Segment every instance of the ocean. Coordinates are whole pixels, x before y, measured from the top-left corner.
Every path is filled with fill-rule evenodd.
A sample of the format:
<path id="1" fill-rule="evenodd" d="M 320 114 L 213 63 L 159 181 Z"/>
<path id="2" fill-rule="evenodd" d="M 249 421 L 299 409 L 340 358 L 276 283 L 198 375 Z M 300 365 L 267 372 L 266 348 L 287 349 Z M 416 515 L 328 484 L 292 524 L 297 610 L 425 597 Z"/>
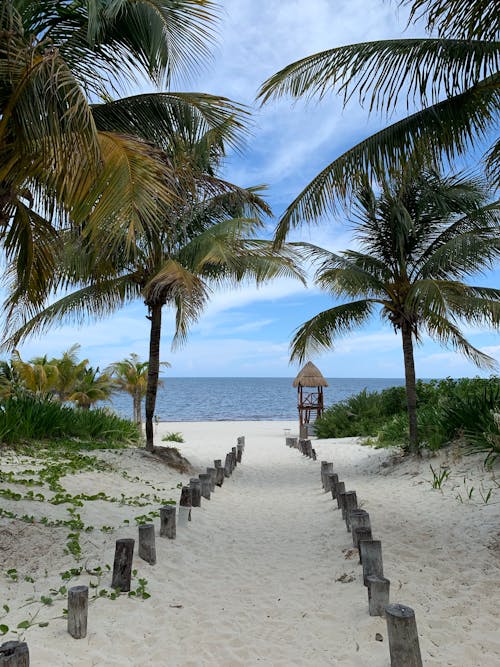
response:
<path id="1" fill-rule="evenodd" d="M 253 421 L 292 420 L 297 418 L 297 390 L 292 386 L 293 378 L 246 378 L 242 377 L 230 378 L 174 378 L 164 377 L 162 386 L 158 390 L 155 412 L 159 421 Z M 324 389 L 325 405 L 326 407 L 359 392 L 365 388 L 369 391 L 377 391 L 393 386 L 404 385 L 404 379 L 388 378 L 327 378 L 329 386 Z M 132 418 L 132 399 L 127 393 L 115 394 L 110 405 L 120 416 Z"/>

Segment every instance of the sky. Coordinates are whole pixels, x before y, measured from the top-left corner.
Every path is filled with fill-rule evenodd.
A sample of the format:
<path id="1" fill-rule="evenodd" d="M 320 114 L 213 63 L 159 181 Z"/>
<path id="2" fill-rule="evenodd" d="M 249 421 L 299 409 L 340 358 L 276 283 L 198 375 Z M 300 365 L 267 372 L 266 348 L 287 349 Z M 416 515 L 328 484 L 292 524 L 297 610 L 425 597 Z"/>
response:
<path id="1" fill-rule="evenodd" d="M 406 28 L 407 12 L 390 0 L 221 0 L 222 12 L 212 59 L 196 77 L 175 82 L 173 89 L 215 93 L 249 105 L 253 110 L 252 133 L 243 152 L 228 156 L 224 176 L 240 186 L 267 184 L 266 196 L 276 218 L 269 222 L 269 234 L 284 209 L 311 179 L 341 153 L 386 124 L 388 119 L 372 116 L 353 99 L 345 110 L 337 96 L 328 96 L 321 100 L 292 102 L 286 98 L 260 108 L 254 100 L 263 81 L 284 66 L 300 58 L 328 48 L 356 42 L 424 34 L 421 27 Z M 245 284 L 237 290 L 213 293 L 208 306 L 182 348 L 172 351 L 173 311 L 164 309 L 161 357 L 172 365 L 167 374 L 173 377 L 206 376 L 295 376 L 301 365 L 289 362 L 289 344 L 294 331 L 310 317 L 336 304 L 311 284 L 307 288 L 292 279 L 279 279 L 259 288 Z M 91 364 L 102 368 L 135 352 L 144 360 L 148 357 L 149 323 L 143 303 L 137 302 L 105 320 L 82 327 L 63 326 L 18 347 L 24 359 L 45 354 L 57 357 L 74 343 L 81 344 L 81 358 L 88 358 Z M 326 377 L 404 377 L 400 337 L 376 316 L 366 326 L 339 340 L 333 349 L 311 357 Z M 464 358 L 425 339 L 415 352 L 416 375 L 423 378 L 485 375 Z M 293 238 L 307 240 L 331 250 L 342 250 L 353 246 L 347 222 L 338 219 L 295 232 Z M 500 340 L 497 334 L 465 327 L 469 341 L 500 361 Z M 475 280 L 476 284 L 499 285 L 499 270 Z"/>

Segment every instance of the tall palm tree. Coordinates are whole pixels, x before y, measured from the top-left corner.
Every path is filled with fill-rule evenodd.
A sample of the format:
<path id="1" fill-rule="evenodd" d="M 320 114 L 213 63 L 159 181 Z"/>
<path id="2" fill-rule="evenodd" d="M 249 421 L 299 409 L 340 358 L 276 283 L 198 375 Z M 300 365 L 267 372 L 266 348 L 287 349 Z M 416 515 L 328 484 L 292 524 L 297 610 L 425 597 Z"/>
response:
<path id="1" fill-rule="evenodd" d="M 54 384 L 53 389 L 59 400 L 63 402 L 69 400 L 69 396 L 75 391 L 76 384 L 81 381 L 87 372 L 88 359 L 79 360 L 77 353 L 80 348 L 80 344 L 74 344 L 68 350 L 64 351 L 60 358 L 53 358 L 49 362 L 57 368 L 57 379 Z"/>
<path id="2" fill-rule="evenodd" d="M 75 383 L 73 390 L 66 400 L 73 402 L 80 408 L 88 411 L 92 405 L 100 401 L 106 400 L 110 397 L 113 390 L 113 384 L 110 376 L 106 373 L 99 374 L 99 368 L 95 369 L 89 366 L 80 376 Z"/>
<path id="3" fill-rule="evenodd" d="M 361 249 L 334 253 L 312 246 L 308 249 L 312 257 L 321 261 L 316 277 L 318 285 L 337 298 L 352 299 L 316 315 L 298 329 L 292 343 L 292 357 L 302 360 L 310 350 L 330 348 L 336 339 L 364 323 L 377 311 L 401 335 L 403 351 L 410 433 L 410 449 L 415 452 L 418 447 L 415 368 L 413 346 L 420 341 L 424 332 L 440 344 L 450 344 L 479 366 L 492 367 L 495 361 L 468 342 L 459 328 L 463 322 L 500 329 L 500 289 L 466 285 L 462 279 L 490 267 L 500 253 L 499 204 L 485 205 L 486 192 L 482 183 L 458 177 L 441 177 L 437 172 L 429 170 L 418 174 L 406 173 L 382 182 L 378 196 L 367 182 L 357 193 L 354 228 Z"/>
<path id="4" fill-rule="evenodd" d="M 286 247 L 275 252 L 271 242 L 254 238 L 262 225 L 261 217 L 270 211 L 256 188 L 240 188 L 217 177 L 216 173 L 225 154 L 226 137 L 233 138 L 233 120 L 208 131 L 198 115 L 184 107 L 182 122 L 165 153 L 176 174 L 175 198 L 165 210 L 162 224 L 151 223 L 146 219 L 136 233 L 130 236 L 128 228 L 117 226 L 111 237 L 109 229 L 93 229 L 91 234 L 72 229 L 65 238 L 66 242 L 58 258 L 59 271 L 54 274 L 51 286 L 54 293 L 63 285 L 80 288 L 42 310 L 17 302 L 10 325 L 18 331 L 4 344 L 11 347 L 30 333 L 42 331 L 62 318 L 78 320 L 107 315 L 123 305 L 139 298 L 145 303 L 151 323 L 146 398 L 146 447 L 153 450 L 153 424 L 160 363 L 160 343 L 163 306 L 171 306 L 175 311 L 175 345 L 185 340 L 190 325 L 198 319 L 214 287 L 231 286 L 244 280 L 253 280 L 258 284 L 280 275 L 301 277 L 297 253 Z"/>
<path id="5" fill-rule="evenodd" d="M 277 243 L 284 239 L 289 228 L 304 220 L 310 222 L 353 192 L 365 174 L 382 179 L 389 169 L 398 169 L 410 159 L 426 164 L 430 154 L 438 165 L 444 157 L 449 160 L 466 153 L 473 146 L 491 142 L 484 159 L 493 184 L 500 185 L 500 142 L 498 135 L 500 100 L 500 14 L 497 0 L 402 0 L 399 4 L 411 6 L 410 22 L 426 16 L 427 38 L 386 40 L 342 46 L 309 56 L 289 65 L 269 78 L 263 85 L 259 95 L 264 102 L 285 95 L 295 97 L 318 95 L 322 97 L 331 91 L 340 91 L 345 103 L 355 95 L 372 111 L 390 113 L 401 103 L 421 105 L 416 112 L 363 140 L 324 168 L 287 208 L 278 225 Z"/>
<path id="6" fill-rule="evenodd" d="M 140 425 L 142 424 L 142 401 L 146 394 L 149 362 L 145 361 L 141 362 L 139 356 L 135 353 L 131 353 L 129 357 L 117 362 L 112 363 L 107 369 L 112 377 L 115 387 L 131 395 L 133 402 L 133 417 L 135 422 Z M 159 364 L 166 367 L 170 366 L 169 362 L 164 361 Z M 158 385 L 161 386 L 160 380 Z"/>
<path id="7" fill-rule="evenodd" d="M 41 396 L 49 396 L 53 393 L 58 381 L 59 375 L 57 365 L 48 359 L 46 355 L 42 357 L 36 357 L 27 362 L 23 361 L 18 351 L 14 350 L 12 354 L 11 365 L 22 386 L 28 391 Z"/>

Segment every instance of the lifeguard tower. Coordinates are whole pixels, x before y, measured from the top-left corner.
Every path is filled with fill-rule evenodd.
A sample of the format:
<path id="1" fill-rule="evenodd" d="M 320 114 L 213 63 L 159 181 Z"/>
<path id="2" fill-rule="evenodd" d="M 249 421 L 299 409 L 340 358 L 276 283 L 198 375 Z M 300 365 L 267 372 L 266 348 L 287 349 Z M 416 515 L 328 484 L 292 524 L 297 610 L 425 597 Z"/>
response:
<path id="1" fill-rule="evenodd" d="M 307 362 L 307 364 L 302 368 L 293 382 L 293 386 L 298 388 L 298 406 L 300 430 L 300 437 L 306 437 L 311 434 L 314 421 L 322 415 L 324 408 L 323 387 L 327 387 L 328 383 L 317 367 L 311 362 Z"/>

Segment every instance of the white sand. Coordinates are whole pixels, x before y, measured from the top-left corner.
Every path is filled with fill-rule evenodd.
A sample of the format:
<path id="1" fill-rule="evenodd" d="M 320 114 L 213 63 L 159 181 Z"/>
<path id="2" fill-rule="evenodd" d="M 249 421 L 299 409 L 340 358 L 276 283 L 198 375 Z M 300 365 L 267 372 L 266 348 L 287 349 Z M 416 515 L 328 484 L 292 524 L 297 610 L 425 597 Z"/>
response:
<path id="1" fill-rule="evenodd" d="M 34 591 L 37 597 L 62 584 L 59 573 L 77 565 L 72 557 L 62 553 L 68 528 L 48 528 L 2 518 L 0 522 L 0 573 L 16 566 L 21 578 L 31 573 L 36 583 L 0 578 L 0 605 L 9 604 L 10 610 L 0 622 L 12 627 L 39 610 L 36 622 L 50 620 L 48 627 L 33 627 L 23 633 L 36 667 L 145 666 L 299 666 L 386 667 L 390 664 L 385 619 L 368 616 L 367 594 L 356 558 L 345 558 L 352 543 L 331 495 L 323 493 L 320 482 L 320 460 L 330 460 L 348 489 L 355 489 L 363 507 L 370 512 L 374 538 L 382 540 L 385 576 L 391 580 L 391 600 L 414 608 L 425 666 L 486 667 L 500 666 L 500 635 L 498 631 L 500 548 L 499 521 L 500 489 L 492 474 L 481 469 L 481 456 L 456 460 L 450 454 L 429 460 L 390 464 L 391 452 L 359 446 L 354 439 L 313 441 L 319 458 L 316 463 L 285 445 L 285 428 L 296 429 L 295 423 L 274 422 L 161 423 L 157 434 L 158 444 L 166 431 L 181 431 L 186 441 L 179 448 L 200 472 L 235 446 L 237 436 L 246 435 L 244 458 L 229 480 L 194 512 L 188 528 L 178 528 L 176 541 L 156 537 L 157 563 L 154 567 L 134 558 L 139 577 L 147 578 L 148 601 L 121 596 L 118 600 L 98 599 L 90 603 L 88 636 L 76 641 L 66 633 L 66 620 L 57 619 L 66 603 L 58 599 L 49 607 L 38 604 L 21 607 Z M 159 496 L 179 499 L 177 485 L 190 477 L 170 470 L 132 449 L 121 453 L 105 452 L 102 457 L 116 465 L 116 472 L 84 473 L 63 480 L 71 493 L 106 491 L 109 495 L 151 493 L 150 480 Z M 94 500 L 78 510 L 87 525 L 117 527 L 128 517 L 132 527 L 119 527 L 112 533 L 96 531 L 81 536 L 85 565 L 112 564 L 116 537 L 137 537 L 133 517 L 157 508 L 155 503 L 141 508 Z M 65 518 L 65 506 L 1 500 L 1 506 L 16 512 Z M 431 488 L 430 462 L 436 470 L 445 461 L 452 471 L 441 492 Z M 95 578 L 84 573 L 69 584 L 87 584 Z M 120 475 L 123 469 L 141 480 L 131 481 Z M 111 577 L 106 573 L 98 587 L 109 586 Z M 16 467 L 0 459 L 1 470 Z M 492 487 L 488 503 L 480 498 Z M 11 631 L 3 640 L 16 638 Z M 470 500 L 466 493 L 474 486 Z"/>

